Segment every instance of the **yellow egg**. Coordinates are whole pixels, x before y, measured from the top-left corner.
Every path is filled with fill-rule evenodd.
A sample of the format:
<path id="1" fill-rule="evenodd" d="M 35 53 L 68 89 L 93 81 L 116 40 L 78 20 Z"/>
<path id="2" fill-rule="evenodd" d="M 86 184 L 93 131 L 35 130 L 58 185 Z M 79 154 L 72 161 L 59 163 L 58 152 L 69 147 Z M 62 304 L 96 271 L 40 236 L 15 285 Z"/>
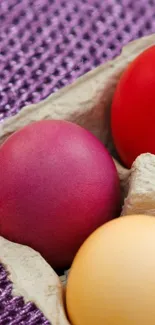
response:
<path id="1" fill-rule="evenodd" d="M 117 218 L 109 222 L 98 229 L 87 239 L 78 252 L 73 262 L 68 280 L 66 292 L 66 302 L 68 315 L 72 325 L 155 325 L 155 217 L 138 215 Z"/>

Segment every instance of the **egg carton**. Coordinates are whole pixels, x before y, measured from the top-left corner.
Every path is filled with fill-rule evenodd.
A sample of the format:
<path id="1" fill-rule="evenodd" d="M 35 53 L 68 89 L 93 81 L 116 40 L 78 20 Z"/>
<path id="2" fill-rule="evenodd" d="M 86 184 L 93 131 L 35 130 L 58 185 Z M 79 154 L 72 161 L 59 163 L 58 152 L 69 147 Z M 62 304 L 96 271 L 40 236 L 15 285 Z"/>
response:
<path id="1" fill-rule="evenodd" d="M 123 167 L 120 163 L 112 139 L 110 127 L 110 109 L 113 95 L 117 84 L 120 78 L 122 73 L 129 63 L 137 57 L 143 51 L 155 43 L 155 33 L 153 35 L 139 39 L 127 45 L 122 51 L 121 55 L 81 77 L 77 81 L 38 103 L 25 107 L 16 115 L 5 120 L 0 126 L 0 145 L 13 133 L 26 125 L 39 120 L 46 119 L 56 119 L 72 121 L 92 132 L 107 148 L 112 156 L 118 172 L 120 182 L 122 197 L 122 210 L 121 215 L 138 214 L 144 214 L 155 215 L 155 182 L 154 178 L 155 170 L 155 155 L 147 153 L 139 156 L 133 164 L 130 170 Z M 40 315 L 36 309 L 35 314 L 42 318 L 42 322 L 38 324 L 69 325 L 65 311 L 64 295 L 66 282 L 69 271 L 66 271 L 63 276 L 59 277 L 49 265 L 44 260 L 39 253 L 28 247 L 10 242 L 0 236 L 0 261 L 7 276 L 10 290 L 13 301 L 19 297 L 23 299 L 27 309 L 32 302 L 41 314 Z M 26 324 L 37 324 L 31 320 Z M 1 273 L 4 278 L 4 272 Z M 0 316 L 0 324 L 2 324 Z"/>

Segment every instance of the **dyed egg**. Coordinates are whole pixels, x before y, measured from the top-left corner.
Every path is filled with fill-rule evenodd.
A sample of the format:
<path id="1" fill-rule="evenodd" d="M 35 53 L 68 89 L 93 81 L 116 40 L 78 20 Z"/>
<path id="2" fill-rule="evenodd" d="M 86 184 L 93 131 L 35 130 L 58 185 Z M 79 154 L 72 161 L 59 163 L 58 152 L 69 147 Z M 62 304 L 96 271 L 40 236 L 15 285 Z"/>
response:
<path id="1" fill-rule="evenodd" d="M 111 116 L 111 124 L 113 137 L 116 148 L 124 164 L 129 168 L 138 155 L 148 152 L 155 154 L 155 112 L 155 73 L 154 75 L 155 67 L 155 46 L 152 46 L 137 57 L 124 72 L 116 88 L 112 105 Z"/>
<path id="2" fill-rule="evenodd" d="M 155 325 L 155 229 L 155 217 L 134 215 L 122 217 L 109 222 L 98 229 L 87 239 L 78 252 L 71 267 L 67 285 L 66 296 L 67 312 L 72 325 L 140 325 Z"/>
<path id="3" fill-rule="evenodd" d="M 99 226 L 116 215 L 119 205 L 120 192 L 118 175 L 111 157 L 108 152 L 99 140 L 89 132 L 75 124 L 63 121 L 40 121 L 27 126 L 10 136 L 0 149 L 0 235 L 12 241 L 30 246 L 41 253 L 44 258 L 56 269 L 69 267 L 82 242 Z"/>

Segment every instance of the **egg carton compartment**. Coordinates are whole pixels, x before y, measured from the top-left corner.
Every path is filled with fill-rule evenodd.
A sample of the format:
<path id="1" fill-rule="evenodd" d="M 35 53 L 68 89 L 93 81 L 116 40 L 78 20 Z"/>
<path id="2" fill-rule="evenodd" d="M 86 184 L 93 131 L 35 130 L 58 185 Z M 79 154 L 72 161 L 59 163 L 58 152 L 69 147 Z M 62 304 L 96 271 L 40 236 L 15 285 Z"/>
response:
<path id="1" fill-rule="evenodd" d="M 66 317 L 64 307 L 64 294 L 60 280 L 58 276 L 48 264 L 41 256 L 41 255 L 29 247 L 10 242 L 2 237 L 0 237 L 0 264 L 1 262 L 0 271 L 0 324 L 5 325 L 9 324 L 14 325 L 20 324 L 21 325 L 51 325 L 58 324 L 67 325 L 69 324 Z"/>
<path id="2" fill-rule="evenodd" d="M 107 148 L 111 154 L 117 169 L 120 181 L 122 197 L 122 209 L 121 214 L 126 215 L 136 213 L 155 215 L 155 182 L 153 179 L 155 168 L 155 156 L 148 153 L 140 155 L 135 161 L 130 169 L 125 168 L 121 164 L 113 143 L 110 128 L 110 111 L 113 95 L 117 84 L 124 70 L 141 52 L 155 43 L 155 33 L 128 44 L 123 50 L 120 56 L 115 59 L 104 64 L 81 77 L 71 85 L 64 88 L 40 102 L 23 108 L 19 113 L 12 117 L 7 118 L 4 122 L 0 124 L 0 145 L 13 133 L 23 127 L 33 122 L 45 119 L 54 119 L 71 121 L 85 128 L 94 134 Z M 52 325 L 65 325 L 69 324 L 65 313 L 64 300 L 65 285 L 69 270 L 59 278 L 52 269 L 39 254 L 27 247 L 9 242 L 3 238 L 0 238 L 1 253 L 0 254 L 1 261 L 8 271 L 10 280 L 13 284 L 13 295 L 24 297 L 25 302 L 32 301 L 41 310 L 43 314 Z"/>

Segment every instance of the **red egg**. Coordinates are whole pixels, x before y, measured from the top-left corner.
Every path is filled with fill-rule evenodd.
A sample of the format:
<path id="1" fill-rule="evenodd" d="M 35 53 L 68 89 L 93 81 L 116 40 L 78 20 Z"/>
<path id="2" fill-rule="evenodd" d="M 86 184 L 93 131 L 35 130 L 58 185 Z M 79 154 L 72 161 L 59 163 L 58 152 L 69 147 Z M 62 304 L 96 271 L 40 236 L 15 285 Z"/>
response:
<path id="1" fill-rule="evenodd" d="M 117 86 L 113 101 L 111 115 L 111 120 L 112 132 L 116 148 L 122 160 L 127 167 L 130 167 L 138 155 L 148 152 L 155 154 L 155 46 L 152 46 L 137 57 L 124 72 Z"/>
<path id="2" fill-rule="evenodd" d="M 53 268 L 64 268 L 70 266 L 75 254 L 85 239 L 98 227 L 115 216 L 119 206 L 120 191 L 118 175 L 111 157 L 108 152 L 99 140 L 88 131 L 77 125 L 69 122 L 61 121 L 40 121 L 27 126 L 10 136 L 0 149 L 0 235 L 5 237 L 10 240 L 30 246 L 41 253 L 44 258 L 51 264 Z"/>

